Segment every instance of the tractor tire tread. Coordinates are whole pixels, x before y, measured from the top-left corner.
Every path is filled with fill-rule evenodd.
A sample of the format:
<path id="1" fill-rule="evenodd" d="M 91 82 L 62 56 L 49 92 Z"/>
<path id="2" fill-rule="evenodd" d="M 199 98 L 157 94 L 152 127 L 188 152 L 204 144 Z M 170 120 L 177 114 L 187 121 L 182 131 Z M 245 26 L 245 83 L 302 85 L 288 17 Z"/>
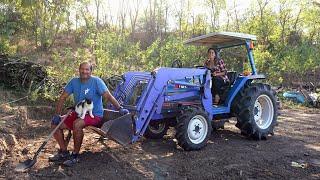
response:
<path id="1" fill-rule="evenodd" d="M 270 134 L 272 135 L 274 132 L 274 128 L 276 124 L 277 120 L 277 112 L 275 92 L 271 88 L 271 86 L 266 84 L 260 83 L 253 83 L 251 84 L 246 84 L 240 91 L 236 97 L 233 103 L 232 108 L 232 113 L 236 116 L 237 120 L 236 126 L 241 130 L 241 133 L 251 137 L 258 140 L 265 139 Z M 263 130 L 259 128 L 256 124 L 254 120 L 253 113 L 253 108 L 256 98 L 262 94 L 266 94 L 271 100 L 273 105 L 274 111 L 274 115 L 271 123 L 269 127 Z"/>
<path id="2" fill-rule="evenodd" d="M 177 117 L 178 121 L 176 127 L 175 125 L 176 132 L 175 137 L 178 141 L 178 145 L 187 151 L 195 150 L 199 150 L 204 147 L 207 143 L 208 138 L 210 137 L 212 129 L 211 123 L 212 122 L 208 120 L 208 116 L 204 110 L 200 107 L 194 107 L 192 106 L 182 110 L 181 115 Z M 191 120 L 191 118 L 197 115 L 201 115 L 206 118 L 208 125 L 208 131 L 206 137 L 201 144 L 194 144 L 190 141 L 187 133 L 189 120 Z"/>

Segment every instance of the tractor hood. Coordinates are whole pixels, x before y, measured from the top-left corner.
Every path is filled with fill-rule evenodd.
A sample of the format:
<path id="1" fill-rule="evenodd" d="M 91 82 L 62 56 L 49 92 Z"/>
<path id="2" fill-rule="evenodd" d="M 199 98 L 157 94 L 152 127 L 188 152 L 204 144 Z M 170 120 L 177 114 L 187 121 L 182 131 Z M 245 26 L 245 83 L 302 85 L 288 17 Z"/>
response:
<path id="1" fill-rule="evenodd" d="M 202 46 L 208 46 L 221 49 L 222 48 L 230 47 L 234 46 L 238 46 L 246 43 L 247 40 L 255 41 L 257 36 L 253 35 L 233 32 L 213 32 L 215 33 L 211 33 L 193 38 L 189 39 L 190 40 L 185 41 L 185 44 L 195 45 Z"/>

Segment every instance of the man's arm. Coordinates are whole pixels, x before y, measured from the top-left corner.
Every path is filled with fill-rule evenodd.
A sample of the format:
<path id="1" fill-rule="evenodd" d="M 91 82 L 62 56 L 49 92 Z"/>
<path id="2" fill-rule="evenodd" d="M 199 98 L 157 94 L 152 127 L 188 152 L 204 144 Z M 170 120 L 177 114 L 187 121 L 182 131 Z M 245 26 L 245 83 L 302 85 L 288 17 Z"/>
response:
<path id="1" fill-rule="evenodd" d="M 103 97 L 108 101 L 112 103 L 118 110 L 121 108 L 119 103 L 113 96 L 108 89 L 107 91 L 103 93 Z"/>
<path id="2" fill-rule="evenodd" d="M 65 90 L 61 95 L 58 101 L 56 106 L 56 110 L 55 113 L 59 115 L 61 115 L 63 105 L 66 99 L 69 95 Z"/>

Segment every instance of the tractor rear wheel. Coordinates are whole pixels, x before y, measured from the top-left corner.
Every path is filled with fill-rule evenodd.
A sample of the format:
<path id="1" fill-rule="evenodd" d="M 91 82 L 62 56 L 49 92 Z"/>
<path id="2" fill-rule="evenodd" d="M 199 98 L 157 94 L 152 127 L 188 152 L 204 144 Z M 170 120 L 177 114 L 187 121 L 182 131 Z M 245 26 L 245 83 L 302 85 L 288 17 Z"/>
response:
<path id="1" fill-rule="evenodd" d="M 252 137 L 259 140 L 264 139 L 269 135 L 267 134 L 273 134 L 275 124 L 276 126 L 277 116 L 277 107 L 276 100 L 274 92 L 269 85 L 260 83 L 253 83 L 255 84 L 246 85 L 242 91 L 238 94 L 233 104 L 233 112 L 237 118 L 237 122 L 236 126 L 240 129 L 242 134 Z"/>
<path id="2" fill-rule="evenodd" d="M 187 109 L 183 110 L 180 116 L 178 117 L 178 121 L 176 126 L 175 127 L 176 131 L 176 135 L 175 136 L 178 142 L 178 145 L 182 147 L 183 149 L 187 151 L 194 150 L 198 150 L 202 148 L 206 145 L 209 138 L 211 134 L 212 129 L 211 122 L 209 119 L 207 114 L 201 108 L 189 107 Z"/>
<path id="3" fill-rule="evenodd" d="M 144 134 L 145 137 L 151 139 L 159 139 L 163 138 L 164 134 L 165 136 L 169 127 L 167 122 L 165 121 L 153 121 L 155 122 L 150 122 Z"/>

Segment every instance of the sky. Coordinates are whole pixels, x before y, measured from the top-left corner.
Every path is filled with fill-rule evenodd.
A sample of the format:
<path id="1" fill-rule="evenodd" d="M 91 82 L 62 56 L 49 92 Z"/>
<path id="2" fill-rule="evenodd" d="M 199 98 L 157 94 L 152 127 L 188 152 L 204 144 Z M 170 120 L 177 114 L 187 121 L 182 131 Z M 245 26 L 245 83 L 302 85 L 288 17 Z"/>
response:
<path id="1" fill-rule="evenodd" d="M 103 2 L 111 7 L 110 9 L 114 15 L 115 14 L 119 11 L 119 8 L 123 8 L 124 4 L 123 6 L 122 0 L 104 0 Z M 227 8 L 232 8 L 235 1 L 236 6 L 240 9 L 244 9 L 249 6 L 250 0 L 226 0 Z M 203 12 L 203 8 L 201 4 L 205 3 L 204 2 L 204 0 L 193 0 L 191 1 L 194 6 L 194 12 L 198 13 Z M 180 0 L 167 0 L 168 3 L 171 7 L 174 6 L 180 2 Z M 141 4 L 141 9 L 142 9 L 148 6 L 149 0 L 140 0 Z M 126 4 L 127 4 L 130 6 L 132 6 L 135 1 L 136 3 L 136 0 L 126 0 Z M 92 9 L 95 9 L 93 6 Z"/>
<path id="2" fill-rule="evenodd" d="M 139 10 L 140 18 L 143 13 L 143 11 L 149 4 L 149 0 L 102 0 L 101 8 L 100 15 L 100 19 L 103 17 L 107 17 L 107 21 L 113 23 L 117 22 L 117 19 L 119 15 L 119 12 L 131 9 L 134 9 L 134 5 L 136 1 L 140 1 L 140 12 Z M 177 21 L 174 16 L 175 12 L 180 10 L 180 2 L 185 2 L 188 0 L 166 0 L 168 3 L 171 16 L 168 17 L 168 23 L 169 29 L 173 29 L 177 27 Z M 253 0 L 226 0 L 226 9 L 234 9 L 236 6 L 239 17 L 245 12 L 246 8 L 248 8 L 250 4 Z M 209 8 L 204 5 L 205 0 L 191 0 L 191 14 L 197 15 L 198 14 L 210 13 Z M 95 18 L 96 12 L 96 7 L 93 0 L 92 1 L 89 7 L 89 10 Z M 219 20 L 222 25 L 226 20 L 226 13 L 222 11 Z M 129 18 L 127 13 L 126 24 L 129 25 Z M 208 18 L 208 24 L 210 21 Z"/>

